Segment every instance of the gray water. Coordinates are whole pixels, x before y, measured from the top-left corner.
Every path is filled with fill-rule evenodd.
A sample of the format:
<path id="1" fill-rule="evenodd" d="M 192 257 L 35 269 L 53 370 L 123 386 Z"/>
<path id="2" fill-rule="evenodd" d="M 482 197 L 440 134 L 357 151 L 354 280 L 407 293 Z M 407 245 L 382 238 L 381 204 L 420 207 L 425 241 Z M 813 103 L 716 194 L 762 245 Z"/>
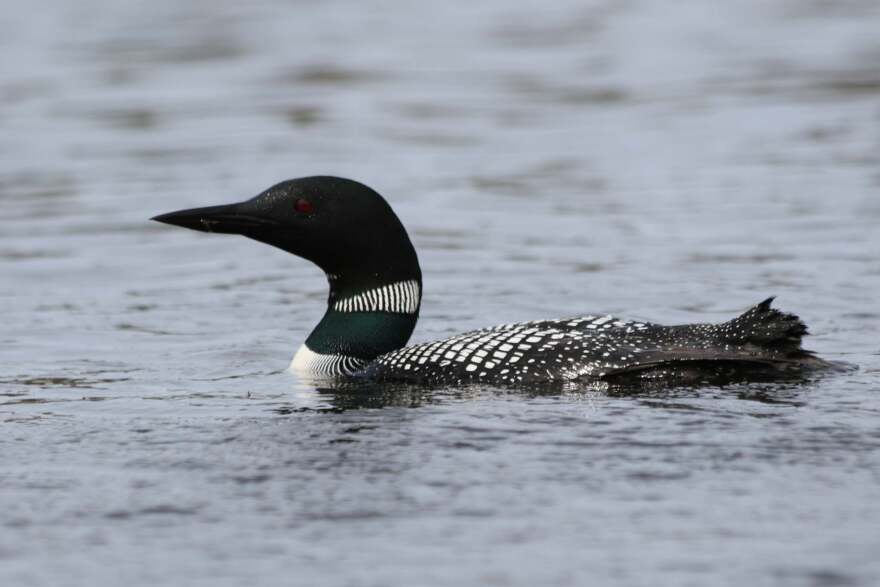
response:
<path id="1" fill-rule="evenodd" d="M 0 585 L 364 585 L 798 585 L 880 585 L 880 33 L 880 4 L 866 1 L 602 2 L 255 2 L 3 2 L 0 29 Z M 246 239 L 194 233 L 147 222 L 150 216 L 176 209 L 241 200 L 284 178 L 331 173 L 361 180 L 386 196 L 409 229 L 424 268 L 425 297 L 414 343 L 503 322 L 601 312 L 664 323 L 723 321 L 770 295 L 810 324 L 809 349 L 860 368 L 802 383 L 615 393 L 584 385 L 551 392 L 498 389 L 333 389 L 298 380 L 283 369 L 324 308 L 326 280 L 306 262 Z"/>

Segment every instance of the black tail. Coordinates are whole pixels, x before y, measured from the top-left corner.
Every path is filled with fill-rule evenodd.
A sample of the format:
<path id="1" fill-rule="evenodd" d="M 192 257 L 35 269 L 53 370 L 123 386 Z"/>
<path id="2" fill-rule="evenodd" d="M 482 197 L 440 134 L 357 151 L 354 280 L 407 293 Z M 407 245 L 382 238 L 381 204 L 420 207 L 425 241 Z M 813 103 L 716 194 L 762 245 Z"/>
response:
<path id="1" fill-rule="evenodd" d="M 752 345 L 764 349 L 771 349 L 796 356 L 800 355 L 807 356 L 813 354 L 802 348 L 802 338 L 808 334 L 806 325 L 794 314 L 786 313 L 771 307 L 774 297 L 770 297 L 734 319 L 717 326 L 718 334 L 722 340 L 730 344 L 746 346 Z"/>
<path id="2" fill-rule="evenodd" d="M 731 321 L 719 324 L 696 324 L 667 327 L 674 343 L 636 353 L 637 361 L 607 373 L 603 379 L 610 381 L 626 381 L 630 378 L 643 379 L 672 378 L 676 381 L 717 382 L 776 380 L 781 377 L 802 376 L 808 372 L 833 366 L 800 346 L 808 329 L 798 316 L 771 308 L 772 296 Z"/>

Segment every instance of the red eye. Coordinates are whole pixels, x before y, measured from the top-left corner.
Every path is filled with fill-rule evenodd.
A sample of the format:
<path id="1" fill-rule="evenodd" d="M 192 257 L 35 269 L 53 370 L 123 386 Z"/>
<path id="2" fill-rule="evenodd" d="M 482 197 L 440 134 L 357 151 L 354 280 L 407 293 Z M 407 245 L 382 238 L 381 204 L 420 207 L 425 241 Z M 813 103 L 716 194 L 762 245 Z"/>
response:
<path id="1" fill-rule="evenodd" d="M 295 210 L 300 213 L 304 214 L 308 214 L 312 212 L 313 206 L 311 202 L 305 199 L 301 198 L 296 200 L 295 205 Z"/>

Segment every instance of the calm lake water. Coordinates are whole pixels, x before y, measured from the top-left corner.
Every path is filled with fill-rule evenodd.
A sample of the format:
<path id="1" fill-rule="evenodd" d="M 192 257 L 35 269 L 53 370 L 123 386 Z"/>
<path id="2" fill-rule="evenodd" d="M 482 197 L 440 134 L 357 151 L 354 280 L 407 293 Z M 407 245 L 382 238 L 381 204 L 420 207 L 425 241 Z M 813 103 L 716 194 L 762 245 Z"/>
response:
<path id="1" fill-rule="evenodd" d="M 542 7 L 525 2 L 52 2 L 4 4 L 0 19 L 0 585 L 281 585 L 325 586 L 744 585 L 880 585 L 880 4 L 868 1 L 554 2 Z M 585 385 L 551 393 L 476 387 L 430 391 L 409 388 L 325 389 L 283 371 L 324 308 L 326 280 L 306 262 L 249 240 L 170 229 L 146 219 L 169 210 L 241 200 L 284 178 L 331 173 L 361 180 L 385 195 L 405 222 L 422 259 L 426 293 L 414 343 L 503 322 L 603 312 L 664 323 L 724 321 L 771 294 L 811 326 L 807 347 L 860 368 L 797 385 L 746 385 L 612 394 Z"/>

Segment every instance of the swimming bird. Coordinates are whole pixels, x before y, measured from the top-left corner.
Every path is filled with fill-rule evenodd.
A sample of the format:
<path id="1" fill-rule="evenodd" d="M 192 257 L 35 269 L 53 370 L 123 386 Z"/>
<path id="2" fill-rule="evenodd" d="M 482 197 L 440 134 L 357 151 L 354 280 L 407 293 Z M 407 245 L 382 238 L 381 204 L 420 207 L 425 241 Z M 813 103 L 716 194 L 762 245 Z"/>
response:
<path id="1" fill-rule="evenodd" d="M 417 254 L 402 223 L 383 197 L 362 183 L 337 177 L 316 176 L 282 181 L 245 202 L 183 210 L 157 216 L 152 220 L 205 232 L 238 234 L 276 247 L 313 262 L 324 271 L 330 286 L 326 313 L 296 353 L 291 364 L 292 370 L 314 376 L 353 376 L 378 381 L 398 381 L 441 385 L 477 382 L 514 385 L 556 381 L 702 381 L 719 375 L 758 379 L 802 373 L 826 364 L 800 345 L 807 328 L 797 316 L 774 309 L 769 298 L 732 320 L 718 324 L 662 325 L 601 314 L 509 324 L 469 332 L 441 340 L 405 347 L 416 325 L 422 300 L 422 276 Z"/>

